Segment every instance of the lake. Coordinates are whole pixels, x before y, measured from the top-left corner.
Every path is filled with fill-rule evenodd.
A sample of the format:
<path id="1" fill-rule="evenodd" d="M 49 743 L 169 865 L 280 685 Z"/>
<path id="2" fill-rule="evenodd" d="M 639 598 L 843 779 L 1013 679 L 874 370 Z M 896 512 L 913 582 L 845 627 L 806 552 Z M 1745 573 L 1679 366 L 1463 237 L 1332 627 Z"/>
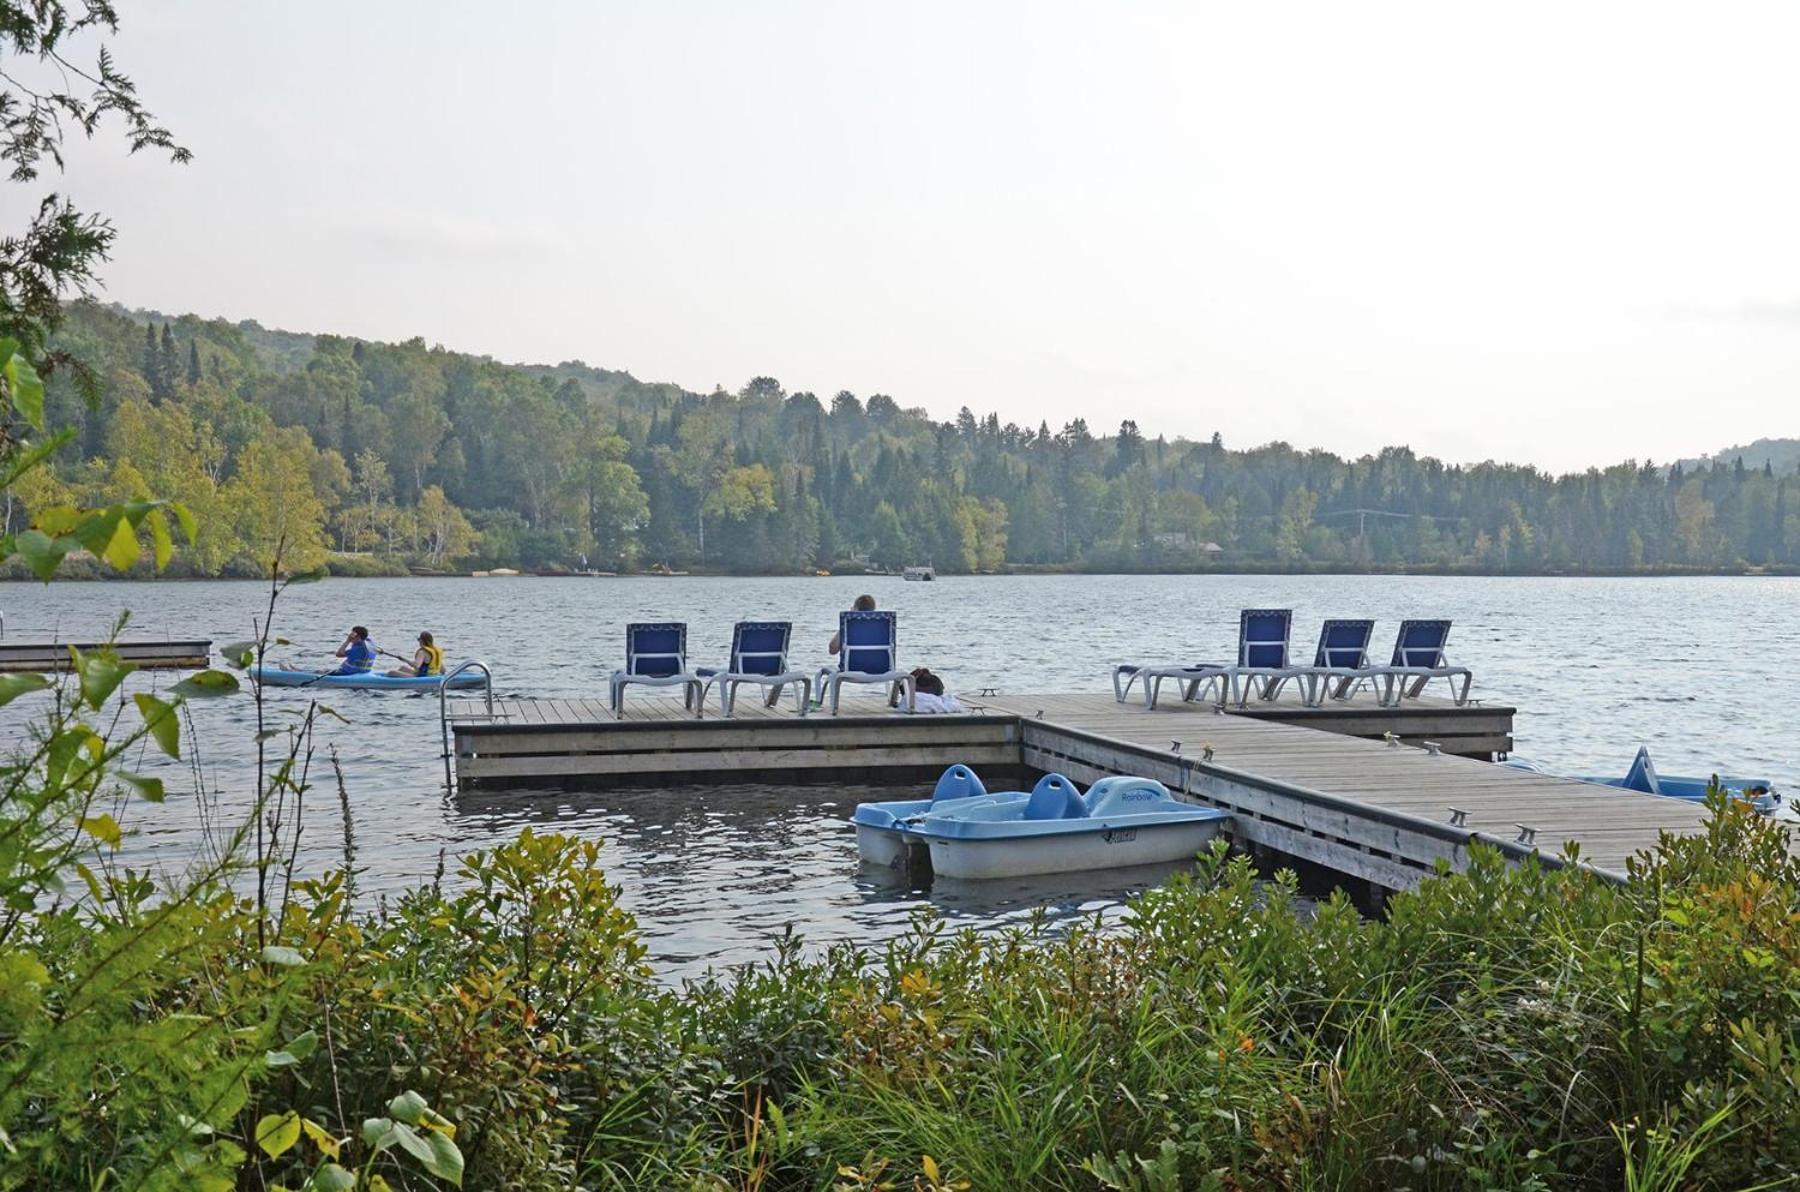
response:
<path id="1" fill-rule="evenodd" d="M 1649 744 L 1663 773 L 1731 772 L 1771 777 L 1789 795 L 1800 789 L 1800 579 L 1732 577 L 1662 579 L 1206 575 L 941 578 L 930 585 L 885 578 L 734 578 L 329 580 L 288 589 L 276 607 L 274 659 L 322 667 L 352 622 L 368 625 L 381 648 L 405 654 L 419 629 L 431 629 L 452 661 L 475 657 L 494 667 L 497 696 L 602 697 L 606 672 L 621 663 L 626 620 L 686 620 L 695 664 L 723 662 L 734 619 L 793 620 L 796 662 L 822 664 L 837 612 L 864 590 L 900 613 L 902 661 L 939 672 L 953 691 L 1109 691 L 1109 664 L 1128 659 L 1230 659 L 1241 607 L 1293 607 L 1296 643 L 1309 652 L 1323 617 L 1373 617 L 1384 658 L 1401 617 L 1451 617 L 1450 660 L 1475 670 L 1475 698 L 1517 705 L 1517 754 L 1579 772 L 1624 773 L 1638 744 Z M 301 853 L 303 868 L 334 864 L 341 852 L 338 805 L 324 750 L 336 746 L 346 775 L 365 891 L 391 891 L 431 877 L 440 858 L 508 839 L 526 824 L 605 838 L 605 865 L 643 926 L 657 966 L 669 978 L 765 955 L 768 941 L 790 924 L 813 941 L 881 938 L 903 929 L 912 910 L 928 901 L 956 921 L 1003 922 L 1047 903 L 1055 916 L 1116 912 L 1122 897 L 1161 873 L 1062 878 L 1001 889 L 912 891 L 885 887 L 858 872 L 847 814 L 867 788 L 718 787 L 610 793 L 519 792 L 452 798 L 444 791 L 437 697 L 334 691 L 325 700 L 349 721 L 322 727 Z M 102 637 L 119 610 L 132 610 L 132 635 L 246 640 L 267 607 L 267 587 L 246 581 L 0 585 L 7 639 Z M 169 803 L 131 808 L 131 863 L 170 862 L 196 847 L 210 808 L 191 794 L 196 770 L 227 819 L 249 805 L 254 714 L 249 695 L 195 704 L 196 767 L 148 756 L 131 762 L 170 781 Z M 0 738 L 15 739 L 29 728 L 33 699 L 0 708 Z M 272 708 L 303 709 L 307 693 L 270 691 Z M 130 680 L 140 690 L 169 685 L 177 675 L 145 672 Z"/>

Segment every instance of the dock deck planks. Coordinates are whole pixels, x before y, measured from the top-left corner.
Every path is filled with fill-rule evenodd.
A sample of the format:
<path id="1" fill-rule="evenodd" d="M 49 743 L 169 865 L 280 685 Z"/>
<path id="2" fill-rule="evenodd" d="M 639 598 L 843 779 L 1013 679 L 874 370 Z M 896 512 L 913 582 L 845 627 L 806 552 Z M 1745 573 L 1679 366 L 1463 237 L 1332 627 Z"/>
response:
<path id="1" fill-rule="evenodd" d="M 1099 694 L 1026 694 L 977 698 L 967 716 L 896 715 L 878 695 L 846 695 L 840 716 L 796 717 L 790 700 L 769 710 L 757 688 L 745 688 L 730 721 L 719 716 L 716 697 L 701 720 L 690 717 L 676 694 L 632 692 L 620 718 L 598 700 L 499 700 L 491 723 L 479 701 L 456 701 L 451 709 L 459 785 L 474 786 L 532 781 L 665 782 L 728 770 L 747 778 L 847 771 L 919 771 L 956 762 L 1062 770 L 1081 783 L 1112 773 L 1141 773 L 1233 812 L 1238 836 L 1396 889 L 1414 883 L 1440 858 L 1465 864 L 1469 842 L 1480 839 L 1516 857 L 1530 853 L 1519 825 L 1535 829 L 1535 848 L 1554 861 L 1572 841 L 1582 862 L 1612 876 L 1622 875 L 1631 856 L 1654 847 L 1661 832 L 1699 832 L 1705 810 L 1681 800 L 1636 794 L 1488 764 L 1453 752 L 1457 742 L 1503 741 L 1494 753 L 1510 747 L 1511 707 L 1457 707 L 1441 700 L 1410 701 L 1403 709 L 1381 709 L 1367 696 L 1308 716 L 1291 702 L 1220 715 L 1209 705 L 1167 701 L 1154 710 Z M 1384 723 L 1395 725 L 1394 742 L 1326 730 L 1335 722 L 1365 732 Z M 1437 724 L 1445 749 L 1436 755 L 1414 745 Z M 1463 825 L 1451 825 L 1452 807 L 1467 814 Z"/>
<path id="2" fill-rule="evenodd" d="M 211 646 L 210 639 L 156 640 L 127 638 L 114 642 L 34 642 L 12 641 L 0 642 L 0 673 L 58 671 L 69 668 L 71 643 L 85 655 L 109 649 L 122 660 L 142 669 L 202 669 L 209 665 Z"/>

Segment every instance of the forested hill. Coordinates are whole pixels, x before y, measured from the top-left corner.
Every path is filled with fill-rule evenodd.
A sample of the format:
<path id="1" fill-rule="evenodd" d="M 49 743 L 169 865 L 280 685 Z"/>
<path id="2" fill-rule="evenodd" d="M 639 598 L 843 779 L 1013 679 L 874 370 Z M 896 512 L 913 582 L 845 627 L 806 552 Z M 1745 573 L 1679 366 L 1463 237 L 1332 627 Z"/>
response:
<path id="1" fill-rule="evenodd" d="M 1708 456 L 1679 461 L 1685 470 L 1721 465 L 1734 467 L 1740 462 L 1748 468 L 1759 469 L 1767 468 L 1777 475 L 1789 475 L 1800 471 L 1800 438 L 1763 438 L 1746 445 L 1730 447 Z"/>
<path id="2" fill-rule="evenodd" d="M 1146 437 L 1134 423 L 1019 426 L 966 410 L 944 424 L 885 395 L 787 393 L 774 378 L 754 377 L 735 393 L 698 394 L 579 363 L 517 367 L 412 341 L 393 345 L 81 304 L 73 305 L 53 347 L 88 365 L 99 392 L 91 402 L 67 366 L 52 376 L 49 415 L 77 432 L 50 470 L 32 473 L 4 496 L 9 530 L 54 505 L 160 496 L 184 501 L 198 518 L 198 541 L 178 551 L 178 574 L 254 574 L 282 543 L 284 566 L 468 568 L 482 566 L 621 570 L 654 566 L 790 574 L 825 567 L 930 563 L 945 571 L 1040 567 L 1111 569 L 1419 567 L 1497 571 L 1634 571 L 1800 565 L 1800 476 L 1729 462 L 1698 469 L 1630 462 L 1560 478 L 1514 465 L 1448 466 L 1399 446 L 1356 461 L 1276 443 L 1235 451 L 1220 443 Z"/>

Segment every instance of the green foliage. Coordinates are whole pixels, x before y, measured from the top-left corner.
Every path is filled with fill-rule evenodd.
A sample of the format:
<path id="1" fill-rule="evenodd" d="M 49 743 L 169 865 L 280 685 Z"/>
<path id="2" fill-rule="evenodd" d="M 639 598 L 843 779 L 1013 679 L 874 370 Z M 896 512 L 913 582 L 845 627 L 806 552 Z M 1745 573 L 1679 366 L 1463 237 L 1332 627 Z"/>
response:
<path id="1" fill-rule="evenodd" d="M 1355 460 L 1274 443 L 1236 452 L 1214 442 L 1145 438 L 1129 420 L 1112 436 L 1096 436 L 1083 421 L 1029 428 L 967 414 L 944 424 L 878 396 L 867 407 L 847 392 L 827 403 L 759 377 L 734 393 L 694 394 L 573 363 L 550 368 L 510 366 L 413 342 L 384 344 L 272 332 L 253 325 L 140 315 L 75 302 L 54 346 L 92 362 L 107 384 L 92 407 L 69 375 L 45 387 L 46 420 L 78 431 L 54 452 L 55 471 L 22 490 L 5 529 L 21 533 L 38 510 L 69 503 L 116 504 L 160 495 L 192 510 L 198 531 L 175 550 L 175 568 L 189 574 L 255 574 L 284 533 L 290 558 L 338 552 L 344 568 L 393 573 L 396 560 L 436 570 L 469 564 L 620 569 L 655 563 L 743 572 L 806 572 L 846 560 L 896 566 L 930 561 L 945 572 L 1024 568 L 1193 569 L 1220 563 L 1278 568 L 1424 567 L 1438 570 L 1616 572 L 1800 567 L 1800 474 L 1725 463 L 1669 470 L 1636 461 L 1562 478 L 1499 463 L 1456 468 L 1397 447 Z"/>

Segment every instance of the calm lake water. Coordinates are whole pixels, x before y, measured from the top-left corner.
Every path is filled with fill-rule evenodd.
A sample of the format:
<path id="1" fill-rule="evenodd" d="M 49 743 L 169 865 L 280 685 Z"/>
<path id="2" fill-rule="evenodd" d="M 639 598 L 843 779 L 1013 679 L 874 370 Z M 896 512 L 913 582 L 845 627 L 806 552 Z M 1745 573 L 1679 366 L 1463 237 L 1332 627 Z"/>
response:
<path id="1" fill-rule="evenodd" d="M 1307 650 L 1322 617 L 1373 616 L 1384 654 L 1401 617 L 1452 617 L 1451 659 L 1475 670 L 1475 697 L 1517 705 L 1517 754 L 1582 772 L 1623 773 L 1639 743 L 1649 744 L 1663 773 L 1730 772 L 1768 776 L 1791 795 L 1800 780 L 1800 580 L 1775 578 L 1594 579 L 1220 576 L 947 577 L 927 586 L 886 578 L 441 579 L 333 580 L 289 589 L 276 608 L 275 633 L 294 642 L 273 652 L 296 665 L 323 665 L 351 623 L 368 624 L 381 648 L 404 653 L 419 629 L 431 628 L 452 661 L 476 657 L 494 666 L 497 696 L 602 697 L 605 674 L 622 660 L 622 624 L 635 619 L 686 620 L 696 665 L 723 660 L 734 619 L 777 618 L 795 622 L 795 660 L 823 662 L 837 612 L 865 589 L 900 615 L 903 660 L 932 666 L 957 691 L 1104 691 L 1115 660 L 1231 656 L 1241 607 L 1292 607 Z M 857 800 L 891 795 L 862 788 L 718 787 L 595 794 L 555 791 L 449 797 L 443 787 L 437 697 L 335 691 L 325 698 L 349 723 L 325 722 L 301 847 L 302 866 L 320 868 L 340 858 L 339 812 L 323 757 L 335 744 L 347 776 L 365 890 L 393 890 L 431 877 L 439 858 L 506 840 L 526 824 L 604 838 L 607 870 L 642 923 L 660 969 L 672 977 L 758 957 L 789 923 L 813 941 L 883 938 L 903 928 L 912 909 L 928 901 L 954 919 L 986 923 L 1023 915 L 1043 903 L 1059 916 L 1110 910 L 1161 872 L 1056 879 L 1009 888 L 894 890 L 859 874 L 847 815 Z M 133 636 L 248 639 L 267 604 L 267 588 L 250 582 L 0 585 L 7 639 L 100 637 L 121 608 L 133 612 Z M 194 704 L 199 771 L 227 818 L 249 805 L 254 710 L 247 696 Z M 195 847 L 203 817 L 189 766 L 148 756 L 133 763 L 170 781 L 169 803 L 131 808 L 133 863 L 170 863 Z M 24 699 L 0 710 L 0 739 L 17 739 L 40 704 Z M 130 680 L 140 690 L 168 685 L 176 676 L 146 672 Z M 301 709 L 305 695 L 273 691 L 272 707 Z"/>

